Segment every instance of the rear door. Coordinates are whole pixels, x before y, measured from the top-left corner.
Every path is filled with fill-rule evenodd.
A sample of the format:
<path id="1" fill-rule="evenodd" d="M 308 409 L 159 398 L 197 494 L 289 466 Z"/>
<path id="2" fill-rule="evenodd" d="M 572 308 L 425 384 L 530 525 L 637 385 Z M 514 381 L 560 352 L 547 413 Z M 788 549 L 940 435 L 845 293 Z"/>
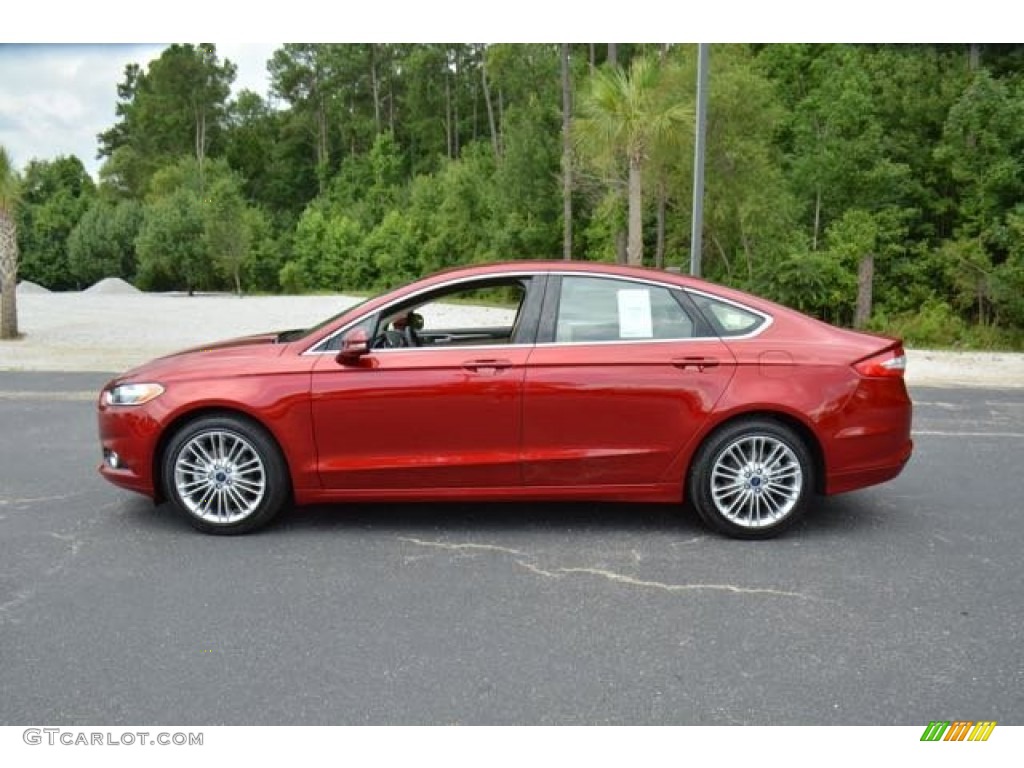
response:
<path id="1" fill-rule="evenodd" d="M 667 477 L 674 460 L 702 427 L 735 371 L 735 361 L 727 346 L 710 330 L 681 290 L 655 283 L 612 277 L 569 274 L 551 277 L 537 345 L 527 363 L 523 399 L 523 443 L 524 483 L 529 486 L 591 486 L 646 485 L 683 479 Z"/>

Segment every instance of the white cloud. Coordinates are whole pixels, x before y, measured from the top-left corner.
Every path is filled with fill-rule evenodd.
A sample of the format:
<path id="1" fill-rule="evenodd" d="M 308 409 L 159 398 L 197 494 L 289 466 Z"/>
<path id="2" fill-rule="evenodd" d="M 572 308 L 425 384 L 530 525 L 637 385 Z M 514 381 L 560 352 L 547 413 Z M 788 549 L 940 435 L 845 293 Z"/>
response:
<path id="1" fill-rule="evenodd" d="M 159 55 L 165 46 L 134 44 L 100 45 L 0 45 L 0 143 L 11 153 L 16 167 L 23 168 L 32 159 L 52 159 L 60 155 L 76 155 L 95 178 L 99 167 L 97 135 L 114 125 L 118 83 L 122 82 L 125 65 L 135 62 L 144 66 Z M 238 67 L 235 90 L 246 88 L 265 96 L 267 92 L 266 61 L 280 44 L 258 43 L 228 43 L 218 46 L 218 54 L 233 61 Z"/>

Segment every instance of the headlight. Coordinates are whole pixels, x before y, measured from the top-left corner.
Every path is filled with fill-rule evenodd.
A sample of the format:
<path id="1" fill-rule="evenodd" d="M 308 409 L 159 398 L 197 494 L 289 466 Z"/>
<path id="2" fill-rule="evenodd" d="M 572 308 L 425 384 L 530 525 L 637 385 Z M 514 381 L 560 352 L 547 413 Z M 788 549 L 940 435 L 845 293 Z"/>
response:
<path id="1" fill-rule="evenodd" d="M 103 392 L 103 399 L 105 404 L 119 406 L 134 406 L 141 405 L 150 401 L 164 393 L 165 389 L 162 385 L 155 383 L 132 383 L 118 385 Z"/>

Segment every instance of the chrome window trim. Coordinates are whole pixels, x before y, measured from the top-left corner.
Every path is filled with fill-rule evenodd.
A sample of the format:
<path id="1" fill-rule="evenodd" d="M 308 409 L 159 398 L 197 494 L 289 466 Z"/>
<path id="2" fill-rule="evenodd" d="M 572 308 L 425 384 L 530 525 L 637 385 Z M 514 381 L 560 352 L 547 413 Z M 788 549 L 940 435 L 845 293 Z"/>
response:
<path id="1" fill-rule="evenodd" d="M 432 291 L 479 280 L 538 276 L 542 274 L 548 275 L 602 278 L 651 285 L 672 290 L 688 292 L 726 303 L 762 318 L 766 321 L 748 334 L 724 337 L 695 337 L 679 339 L 625 339 L 600 341 L 560 342 L 546 342 L 535 344 L 512 344 L 429 346 L 412 348 L 385 348 L 373 350 L 373 354 L 402 352 L 463 349 L 467 350 L 490 349 L 505 349 L 540 346 L 547 347 L 650 343 L 669 343 L 742 340 L 756 337 L 773 324 L 773 319 L 771 315 L 738 302 L 721 296 L 696 289 L 652 278 L 619 275 L 611 273 L 553 269 L 549 270 L 521 270 L 513 272 L 466 276 L 427 286 L 370 312 L 384 314 L 390 307 Z M 368 315 L 364 314 L 304 350 L 301 356 L 312 355 L 337 354 L 337 350 L 320 349 L 366 319 Z"/>

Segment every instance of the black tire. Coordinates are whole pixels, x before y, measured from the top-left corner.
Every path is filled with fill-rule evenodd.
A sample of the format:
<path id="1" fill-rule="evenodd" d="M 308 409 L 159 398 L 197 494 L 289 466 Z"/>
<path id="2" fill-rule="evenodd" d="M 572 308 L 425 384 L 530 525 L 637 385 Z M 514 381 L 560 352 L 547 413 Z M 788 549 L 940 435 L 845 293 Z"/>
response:
<path id="1" fill-rule="evenodd" d="M 777 535 L 795 523 L 804 512 L 815 487 L 814 464 L 810 451 L 800 436 L 784 424 L 767 419 L 749 419 L 729 424 L 709 436 L 701 446 L 692 463 L 687 483 L 690 501 L 703 521 L 713 529 L 734 538 L 763 539 Z"/>
<path id="2" fill-rule="evenodd" d="M 206 533 L 228 535 L 245 533 L 264 526 L 280 512 L 290 498 L 290 481 L 286 464 L 275 441 L 263 428 L 245 419 L 229 415 L 201 417 L 181 428 L 169 442 L 162 457 L 162 477 L 166 498 L 195 528 Z"/>

